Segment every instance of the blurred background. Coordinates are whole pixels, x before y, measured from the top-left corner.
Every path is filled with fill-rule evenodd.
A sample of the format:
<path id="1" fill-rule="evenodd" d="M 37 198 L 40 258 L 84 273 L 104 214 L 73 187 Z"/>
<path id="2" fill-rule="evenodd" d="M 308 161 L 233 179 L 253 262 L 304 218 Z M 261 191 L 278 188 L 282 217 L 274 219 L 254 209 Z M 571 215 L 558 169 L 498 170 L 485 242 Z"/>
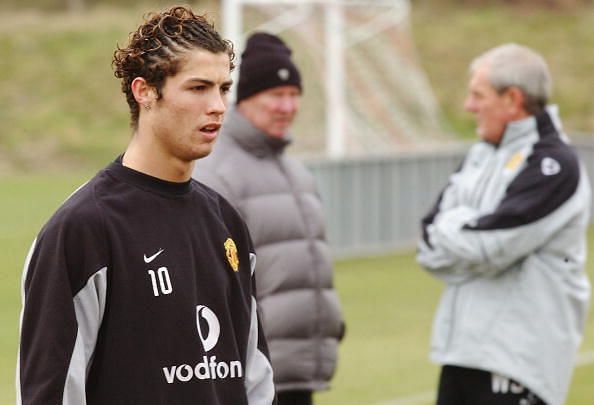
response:
<path id="1" fill-rule="evenodd" d="M 594 2 L 590 0 L 354 0 L 346 0 L 344 10 L 341 40 L 344 63 L 344 98 L 348 113 L 345 120 L 344 155 L 368 156 L 414 149 L 439 142 L 473 138 L 473 118 L 462 110 L 469 61 L 479 53 L 497 44 L 510 41 L 521 42 L 542 52 L 550 64 L 555 83 L 553 100 L 560 105 L 567 132 L 594 133 L 594 98 L 590 96 L 594 85 L 594 35 Z M 101 166 L 124 147 L 129 139 L 128 110 L 111 69 L 111 57 L 117 43 L 125 43 L 129 32 L 140 22 L 143 14 L 175 3 L 170 1 L 112 0 L 0 0 L 0 121 L 0 169 L 1 173 Z M 290 44 L 304 73 L 305 87 L 303 107 L 295 131 L 299 139 L 291 149 L 292 153 L 308 157 L 324 156 L 328 150 L 326 110 L 327 62 L 336 59 L 329 56 L 323 1 L 293 1 L 243 0 L 242 15 L 243 33 L 258 28 L 278 32 Z M 214 0 L 189 3 L 208 13 L 216 26 L 224 30 L 221 2 Z M 236 41 L 241 52 L 241 37 Z"/>
<path id="2" fill-rule="evenodd" d="M 431 404 L 438 370 L 427 359 L 430 325 L 441 286 L 421 272 L 413 259 L 419 221 L 475 137 L 473 117 L 462 110 L 468 78 L 467 67 L 474 56 L 502 42 L 518 42 L 539 50 L 549 62 L 554 82 L 553 102 L 559 105 L 564 124 L 594 179 L 594 96 L 594 0 L 358 0 L 338 2 L 245 0 L 236 4 L 240 19 L 230 20 L 221 1 L 208 0 L 186 3 L 208 14 L 215 25 L 235 41 L 239 55 L 244 34 L 257 29 L 277 32 L 290 44 L 305 81 L 302 108 L 293 131 L 296 139 L 288 152 L 305 160 L 317 177 L 328 215 L 329 235 L 336 258 L 336 285 L 344 305 L 348 328 L 333 389 L 316 397 L 319 404 Z M 20 274 L 26 251 L 41 226 L 69 193 L 124 150 L 130 136 L 128 109 L 110 65 L 116 44 L 123 44 L 146 12 L 178 4 L 170 1 L 112 0 L 0 0 L 0 261 L 0 404 L 14 404 L 14 377 L 20 304 Z M 594 323 L 589 321 L 568 404 L 594 403 Z M 343 4 L 337 17 L 327 5 Z"/>

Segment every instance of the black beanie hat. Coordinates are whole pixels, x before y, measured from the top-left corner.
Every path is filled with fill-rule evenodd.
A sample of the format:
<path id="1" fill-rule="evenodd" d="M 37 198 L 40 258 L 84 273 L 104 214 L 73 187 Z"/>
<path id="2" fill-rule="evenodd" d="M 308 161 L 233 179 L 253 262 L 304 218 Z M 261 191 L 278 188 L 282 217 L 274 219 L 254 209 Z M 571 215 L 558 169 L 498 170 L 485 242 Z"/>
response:
<path id="1" fill-rule="evenodd" d="M 253 34 L 248 38 L 245 49 L 243 52 L 240 67 L 236 103 L 239 104 L 242 100 L 265 90 L 276 87 L 288 85 L 293 85 L 302 90 L 300 73 L 290 58 L 292 52 L 280 38 L 274 35 L 261 32 Z"/>

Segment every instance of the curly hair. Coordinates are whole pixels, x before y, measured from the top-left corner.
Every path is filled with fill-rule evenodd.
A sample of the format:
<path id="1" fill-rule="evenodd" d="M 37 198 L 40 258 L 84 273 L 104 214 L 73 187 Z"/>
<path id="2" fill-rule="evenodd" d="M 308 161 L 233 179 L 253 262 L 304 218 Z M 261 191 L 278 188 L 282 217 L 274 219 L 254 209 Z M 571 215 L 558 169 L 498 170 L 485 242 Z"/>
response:
<path id="1" fill-rule="evenodd" d="M 162 96 L 161 91 L 167 77 L 177 74 L 185 52 L 195 48 L 199 48 L 215 53 L 226 53 L 229 57 L 231 71 L 235 67 L 234 63 L 235 56 L 232 43 L 222 38 L 205 16 L 195 14 L 189 7 L 181 6 L 175 6 L 168 10 L 160 13 L 150 13 L 146 15 L 144 23 L 134 32 L 130 33 L 128 46 L 121 48 L 117 45 L 112 62 L 115 77 L 121 80 L 121 88 L 126 97 L 131 112 L 131 127 L 137 128 L 140 108 L 134 97 L 131 88 L 132 81 L 138 77 L 144 78 L 149 85 L 155 88 L 159 100 Z"/>

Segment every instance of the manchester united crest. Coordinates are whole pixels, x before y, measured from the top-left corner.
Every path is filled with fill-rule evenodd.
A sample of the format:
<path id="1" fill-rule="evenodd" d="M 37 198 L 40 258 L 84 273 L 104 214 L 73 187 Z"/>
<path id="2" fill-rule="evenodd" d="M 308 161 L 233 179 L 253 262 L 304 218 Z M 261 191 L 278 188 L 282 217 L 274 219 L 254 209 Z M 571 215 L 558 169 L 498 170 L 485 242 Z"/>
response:
<path id="1" fill-rule="evenodd" d="M 226 256 L 230 265 L 233 270 L 233 271 L 237 272 L 239 269 L 239 262 L 236 245 L 235 245 L 234 241 L 230 238 L 228 238 L 225 242 L 224 244 L 226 252 Z"/>
<path id="2" fill-rule="evenodd" d="M 515 170 L 524 160 L 524 153 L 520 152 L 518 152 L 512 156 L 508 161 L 506 164 L 505 169 L 511 171 Z"/>

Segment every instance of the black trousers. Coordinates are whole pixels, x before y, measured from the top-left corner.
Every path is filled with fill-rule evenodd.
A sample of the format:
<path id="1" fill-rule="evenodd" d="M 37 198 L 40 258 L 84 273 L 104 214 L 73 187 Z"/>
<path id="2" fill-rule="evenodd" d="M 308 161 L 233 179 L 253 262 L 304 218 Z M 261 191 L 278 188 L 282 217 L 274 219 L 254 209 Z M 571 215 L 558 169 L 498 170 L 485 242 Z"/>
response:
<path id="1" fill-rule="evenodd" d="M 277 393 L 278 405 L 312 405 L 312 391 L 285 391 Z"/>
<path id="2" fill-rule="evenodd" d="M 547 405 L 541 399 L 525 387 L 513 380 L 481 370 L 447 365 L 442 367 L 439 383 L 437 405 L 532 405 Z"/>

